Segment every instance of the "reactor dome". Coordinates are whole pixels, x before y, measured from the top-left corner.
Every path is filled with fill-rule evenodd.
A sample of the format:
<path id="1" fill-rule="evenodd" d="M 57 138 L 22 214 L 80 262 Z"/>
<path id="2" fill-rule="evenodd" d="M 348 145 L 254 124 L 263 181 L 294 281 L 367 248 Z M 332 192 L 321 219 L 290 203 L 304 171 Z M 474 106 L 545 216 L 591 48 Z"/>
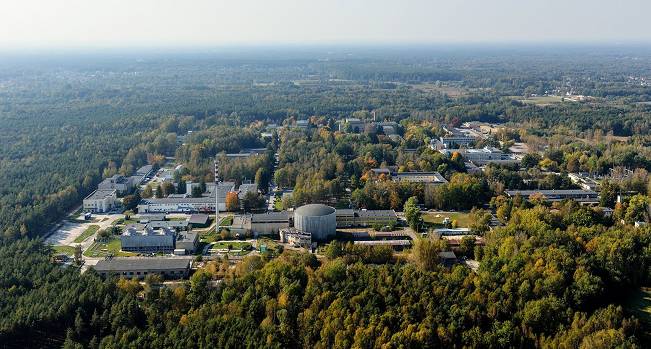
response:
<path id="1" fill-rule="evenodd" d="M 313 241 L 326 241 L 336 236 L 336 210 L 332 207 L 321 204 L 309 204 L 297 208 L 294 213 L 294 227 L 299 231 L 311 234 Z"/>

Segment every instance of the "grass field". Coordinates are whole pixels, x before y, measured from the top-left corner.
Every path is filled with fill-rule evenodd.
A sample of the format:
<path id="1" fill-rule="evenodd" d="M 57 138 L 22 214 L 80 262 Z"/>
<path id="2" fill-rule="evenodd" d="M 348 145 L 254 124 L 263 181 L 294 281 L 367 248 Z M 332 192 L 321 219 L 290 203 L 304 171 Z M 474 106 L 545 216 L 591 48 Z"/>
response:
<path id="1" fill-rule="evenodd" d="M 222 218 L 221 219 L 220 226 L 228 226 L 232 225 L 233 221 L 233 216 L 227 216 Z"/>
<path id="2" fill-rule="evenodd" d="M 447 217 L 452 221 L 456 220 L 459 227 L 469 227 L 471 222 L 469 213 L 457 212 L 427 212 L 422 214 L 423 222 L 436 226 L 443 226 L 443 220 Z"/>
<path id="3" fill-rule="evenodd" d="M 651 326 L 651 288 L 647 287 L 643 287 L 636 291 L 633 295 L 629 300 L 626 308 L 641 320 L 645 322 L 647 326 Z"/>
<path id="4" fill-rule="evenodd" d="M 100 227 L 98 226 L 100 225 L 90 225 L 83 233 L 76 238 L 74 239 L 74 243 L 81 243 L 97 232 Z"/>
<path id="5" fill-rule="evenodd" d="M 528 104 L 532 104 L 542 106 L 558 103 L 560 103 L 563 101 L 563 97 L 559 96 L 541 96 L 531 97 L 524 99 L 520 98 L 522 97 L 513 96 L 514 98 L 523 103 Z"/>
<path id="6" fill-rule="evenodd" d="M 60 253 L 68 255 L 74 255 L 74 250 L 76 249 L 72 246 L 58 245 L 54 246 L 52 246 L 52 247 L 56 253 Z"/>
<path id="7" fill-rule="evenodd" d="M 247 249 L 251 248 L 251 244 L 249 242 L 235 241 L 220 241 L 215 243 L 212 247 L 212 248 L 217 249 L 227 249 L 230 244 L 232 248 L 233 249 Z"/>
<path id="8" fill-rule="evenodd" d="M 114 237 L 106 243 L 102 243 L 98 242 L 93 243 L 90 248 L 84 251 L 83 255 L 87 257 L 105 257 L 110 254 L 114 256 L 134 256 L 137 254 L 128 252 L 121 251 L 121 243 L 118 237 Z"/>

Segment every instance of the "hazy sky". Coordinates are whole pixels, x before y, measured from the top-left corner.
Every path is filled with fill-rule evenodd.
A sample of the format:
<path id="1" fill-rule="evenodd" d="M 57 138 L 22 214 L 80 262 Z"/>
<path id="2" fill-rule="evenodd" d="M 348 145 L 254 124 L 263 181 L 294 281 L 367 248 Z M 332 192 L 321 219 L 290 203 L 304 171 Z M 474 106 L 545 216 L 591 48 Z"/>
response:
<path id="1" fill-rule="evenodd" d="M 651 42 L 651 0 L 357 0 L 83 0 L 0 0 L 0 47 L 43 46 L 155 46 L 298 43 L 435 43 L 458 42 Z"/>

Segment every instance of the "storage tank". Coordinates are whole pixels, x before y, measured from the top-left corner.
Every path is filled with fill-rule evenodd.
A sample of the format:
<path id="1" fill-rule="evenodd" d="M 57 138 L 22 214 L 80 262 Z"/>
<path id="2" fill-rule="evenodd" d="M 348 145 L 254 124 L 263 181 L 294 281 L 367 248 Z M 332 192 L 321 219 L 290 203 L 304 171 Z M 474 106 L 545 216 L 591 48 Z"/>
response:
<path id="1" fill-rule="evenodd" d="M 297 208 L 294 213 L 294 226 L 298 231 L 310 233 L 313 241 L 326 241 L 335 237 L 336 233 L 336 210 L 332 207 L 321 204 L 309 204 Z"/>

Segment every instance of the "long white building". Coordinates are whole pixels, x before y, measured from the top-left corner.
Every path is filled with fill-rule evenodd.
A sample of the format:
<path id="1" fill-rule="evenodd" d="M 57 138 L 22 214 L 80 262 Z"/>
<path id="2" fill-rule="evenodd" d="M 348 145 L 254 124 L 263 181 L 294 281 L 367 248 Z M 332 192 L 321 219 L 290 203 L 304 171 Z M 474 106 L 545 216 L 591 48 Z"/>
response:
<path id="1" fill-rule="evenodd" d="M 480 166 L 490 163 L 501 164 L 517 164 L 521 160 L 512 154 L 504 152 L 494 147 L 485 147 L 480 149 L 440 149 L 439 152 L 449 157 L 451 157 L 455 152 L 460 154 L 464 160 L 469 161 Z"/>

